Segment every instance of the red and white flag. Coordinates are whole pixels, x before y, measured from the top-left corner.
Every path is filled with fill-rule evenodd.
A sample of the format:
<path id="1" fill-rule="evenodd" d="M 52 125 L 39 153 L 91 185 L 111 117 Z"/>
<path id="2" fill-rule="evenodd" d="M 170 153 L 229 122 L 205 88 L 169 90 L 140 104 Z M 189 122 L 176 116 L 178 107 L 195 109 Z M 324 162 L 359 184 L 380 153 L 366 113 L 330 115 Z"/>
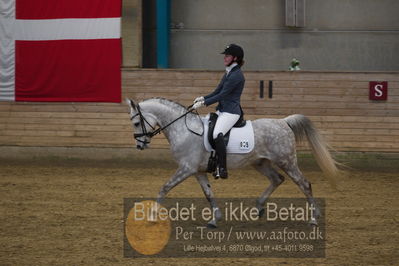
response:
<path id="1" fill-rule="evenodd" d="M 121 0 L 0 0 L 0 100 L 7 101 L 72 101 L 121 102 L 121 38 L 120 34 L 121 12 Z"/>

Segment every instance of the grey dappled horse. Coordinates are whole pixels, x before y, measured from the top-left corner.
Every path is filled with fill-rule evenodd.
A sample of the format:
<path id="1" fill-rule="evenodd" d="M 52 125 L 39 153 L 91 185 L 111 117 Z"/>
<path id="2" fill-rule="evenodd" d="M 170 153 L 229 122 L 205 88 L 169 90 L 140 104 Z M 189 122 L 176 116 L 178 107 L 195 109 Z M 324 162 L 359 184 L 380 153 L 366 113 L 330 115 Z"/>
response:
<path id="1" fill-rule="evenodd" d="M 330 176 L 335 175 L 337 171 L 336 164 L 319 134 L 308 118 L 302 115 L 297 114 L 281 119 L 259 119 L 252 121 L 255 138 L 255 148 L 248 154 L 227 154 L 227 165 L 228 169 L 241 168 L 246 165 L 251 165 L 258 171 L 269 178 L 270 184 L 257 200 L 256 206 L 261 216 L 264 211 L 263 207 L 267 199 L 278 186 L 283 183 L 284 177 L 272 166 L 277 166 L 287 174 L 299 187 L 307 198 L 309 204 L 314 204 L 316 217 L 320 216 L 320 211 L 316 205 L 312 193 L 311 185 L 305 178 L 298 167 L 296 152 L 296 142 L 306 137 L 312 149 L 314 155 L 323 172 Z M 185 107 L 172 101 L 161 98 L 151 98 L 137 104 L 127 98 L 127 102 L 130 107 L 130 116 L 134 129 L 137 147 L 139 149 L 146 149 L 157 126 L 161 128 L 170 145 L 172 154 L 178 165 L 177 171 L 162 187 L 156 200 L 159 204 L 170 190 L 192 175 L 196 177 L 215 214 L 213 219 L 208 223 L 208 227 L 216 227 L 218 220 L 222 218 L 221 212 L 217 205 L 206 173 L 208 160 L 210 153 L 206 151 L 203 141 L 203 137 L 192 132 L 202 133 L 203 129 L 202 121 L 198 115 L 187 111 Z M 310 223 L 317 224 L 315 219 Z"/>

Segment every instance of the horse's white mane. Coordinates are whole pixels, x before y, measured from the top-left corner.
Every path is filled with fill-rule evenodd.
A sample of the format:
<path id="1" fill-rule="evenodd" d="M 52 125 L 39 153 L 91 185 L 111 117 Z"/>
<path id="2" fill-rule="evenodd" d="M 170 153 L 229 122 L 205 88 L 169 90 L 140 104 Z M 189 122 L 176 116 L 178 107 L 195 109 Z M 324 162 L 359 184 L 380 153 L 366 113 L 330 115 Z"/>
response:
<path id="1" fill-rule="evenodd" d="M 171 100 L 165 98 L 159 97 L 154 97 L 141 101 L 144 102 L 151 101 L 155 101 L 171 107 L 174 108 L 186 110 L 187 108 L 181 104 Z"/>

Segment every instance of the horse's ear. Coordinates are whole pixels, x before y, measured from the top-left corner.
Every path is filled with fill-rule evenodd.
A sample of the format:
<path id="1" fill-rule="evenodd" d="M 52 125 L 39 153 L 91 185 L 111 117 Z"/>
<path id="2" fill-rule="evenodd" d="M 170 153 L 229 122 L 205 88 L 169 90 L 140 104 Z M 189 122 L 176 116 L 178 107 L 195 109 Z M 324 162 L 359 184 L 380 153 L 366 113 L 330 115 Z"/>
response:
<path id="1" fill-rule="evenodd" d="M 126 101 L 127 105 L 131 106 L 132 108 L 136 110 L 136 106 L 133 100 L 132 100 L 128 98 L 126 98 Z"/>

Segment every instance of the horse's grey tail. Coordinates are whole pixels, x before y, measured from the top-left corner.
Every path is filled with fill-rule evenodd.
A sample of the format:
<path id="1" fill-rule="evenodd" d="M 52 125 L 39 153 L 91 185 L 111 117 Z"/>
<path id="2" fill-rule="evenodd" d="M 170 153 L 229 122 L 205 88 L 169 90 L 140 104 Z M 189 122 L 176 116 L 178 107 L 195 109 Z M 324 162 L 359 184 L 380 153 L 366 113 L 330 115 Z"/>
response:
<path id="1" fill-rule="evenodd" d="M 304 115 L 296 114 L 283 118 L 292 130 L 295 136 L 296 141 L 301 141 L 306 137 L 309 143 L 318 164 L 324 173 L 329 177 L 334 177 L 338 172 L 337 163 L 332 157 L 329 151 L 326 143 L 321 136 L 318 131 L 313 125 L 309 118 Z"/>

